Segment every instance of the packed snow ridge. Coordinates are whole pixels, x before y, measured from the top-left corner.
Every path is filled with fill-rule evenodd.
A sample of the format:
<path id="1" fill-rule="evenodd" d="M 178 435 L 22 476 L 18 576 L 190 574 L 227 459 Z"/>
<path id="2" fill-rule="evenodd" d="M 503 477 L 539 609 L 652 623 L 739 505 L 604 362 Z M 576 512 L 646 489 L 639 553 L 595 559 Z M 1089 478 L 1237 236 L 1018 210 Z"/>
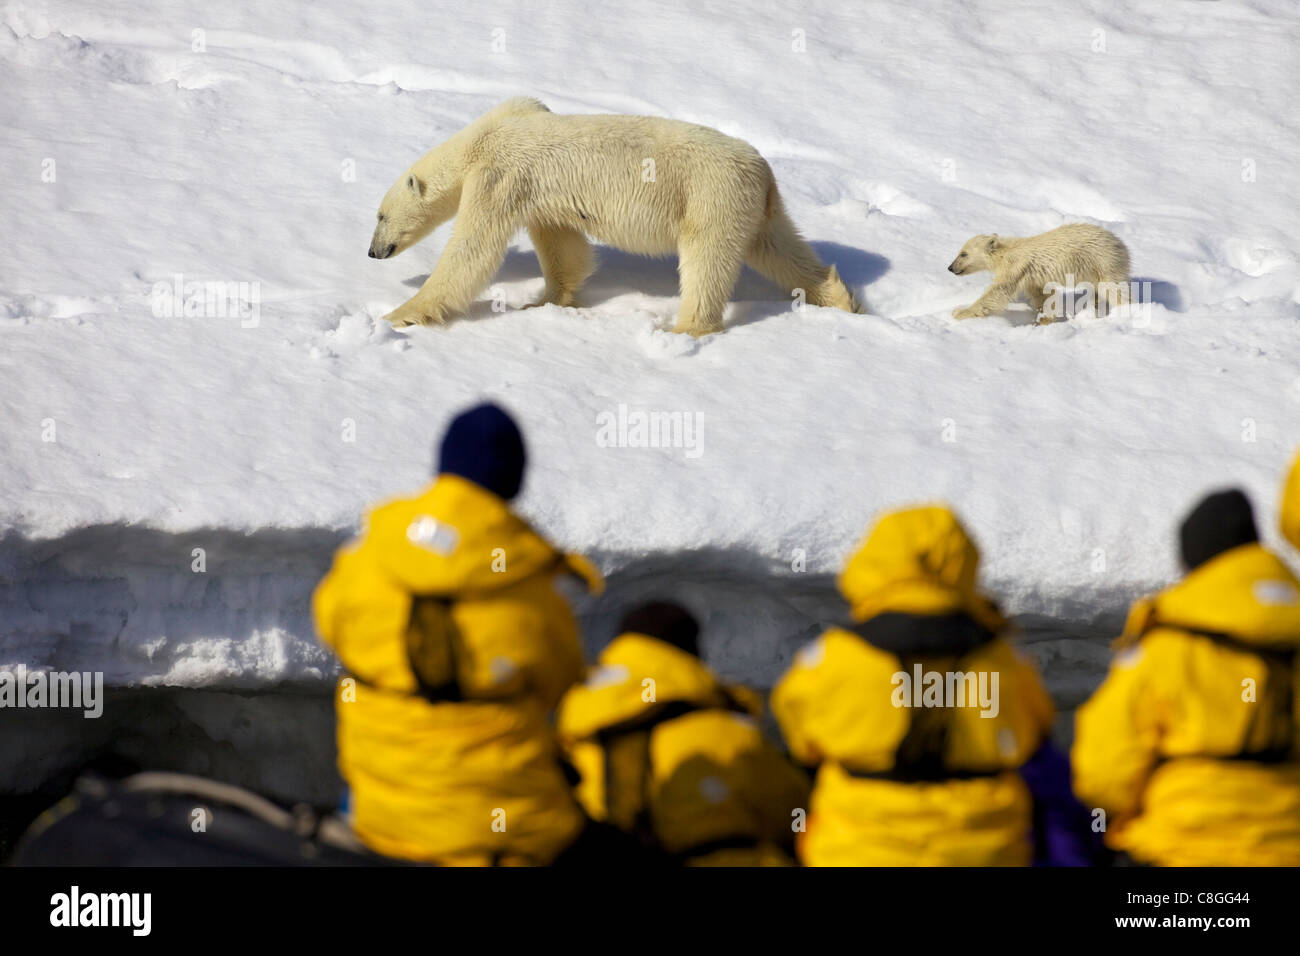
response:
<path id="1" fill-rule="evenodd" d="M 725 9 L 656 2 L 643 16 L 594 22 L 585 3 L 457 6 L 423 1 L 403 11 L 316 3 L 310 25 L 273 4 L 222 17 L 200 3 L 141 3 L 111 19 L 88 3 L 6 5 L 0 30 L 0 159 L 13 174 L 0 187 L 0 214 L 15 239 L 0 264 L 0 664 L 102 670 L 110 684 L 250 689 L 326 682 L 334 664 L 313 638 L 306 607 L 311 588 L 369 504 L 427 481 L 439 432 L 457 409 L 488 396 L 515 411 L 529 439 L 530 469 L 520 509 L 560 546 L 592 555 L 611 578 L 607 597 L 577 604 L 594 649 L 627 604 L 654 593 L 676 595 L 704 617 L 706 656 L 728 676 L 770 685 L 801 642 L 843 614 L 832 576 L 881 509 L 937 498 L 953 503 L 980 543 L 984 583 L 1018 617 L 1060 703 L 1070 707 L 1098 677 L 1125 604 L 1174 577 L 1174 525 L 1200 493 L 1231 483 L 1249 491 L 1273 545 L 1279 476 L 1300 435 L 1300 224 L 1297 10 L 1286 1 L 1144 6 L 909 3 L 858 9 L 827 1 L 751 12 L 739 23 Z M 866 304 L 868 316 L 792 306 L 760 277 L 746 272 L 727 311 L 728 332 L 698 341 L 668 333 L 678 304 L 675 264 L 605 250 L 578 309 L 520 309 L 543 285 L 525 236 L 512 249 L 489 297 L 451 327 L 397 333 L 380 320 L 422 283 L 448 232 L 382 264 L 365 257 L 379 197 L 415 157 L 506 96 L 534 94 L 558 112 L 639 112 L 701 122 L 752 142 L 770 161 L 793 219 Z M 959 324 L 949 316 L 983 287 L 944 270 L 964 239 L 981 232 L 1028 236 L 1074 220 L 1104 224 L 1127 243 L 1143 293 L 1139 306 L 1038 328 L 1026 307 Z M 157 290 L 181 283 L 245 284 L 244 310 L 158 308 Z M 642 442 L 640 416 L 677 415 L 668 442 Z"/>

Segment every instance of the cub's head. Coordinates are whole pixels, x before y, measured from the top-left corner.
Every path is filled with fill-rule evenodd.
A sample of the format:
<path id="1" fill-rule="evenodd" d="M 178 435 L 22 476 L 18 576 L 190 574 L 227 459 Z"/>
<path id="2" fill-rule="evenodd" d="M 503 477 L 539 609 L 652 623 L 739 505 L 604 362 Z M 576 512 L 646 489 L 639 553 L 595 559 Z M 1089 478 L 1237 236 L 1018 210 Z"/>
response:
<path id="1" fill-rule="evenodd" d="M 947 269 L 958 276 L 984 271 L 992 271 L 994 267 L 992 258 L 998 247 L 998 235 L 976 235 L 965 243 L 957 256 Z"/>
<path id="2" fill-rule="evenodd" d="M 389 189 L 382 201 L 377 216 L 377 222 L 368 253 L 371 258 L 384 259 L 397 255 L 426 237 L 438 226 L 454 217 L 459 201 L 459 190 L 436 188 L 411 169 Z"/>

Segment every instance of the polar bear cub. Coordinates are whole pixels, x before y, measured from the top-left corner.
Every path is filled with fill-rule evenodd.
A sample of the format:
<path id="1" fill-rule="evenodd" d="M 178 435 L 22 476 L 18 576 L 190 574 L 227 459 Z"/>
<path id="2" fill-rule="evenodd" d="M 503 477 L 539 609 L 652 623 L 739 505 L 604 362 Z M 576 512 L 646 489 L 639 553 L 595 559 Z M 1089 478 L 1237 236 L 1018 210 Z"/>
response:
<path id="1" fill-rule="evenodd" d="M 966 242 L 948 269 L 959 276 L 985 271 L 993 272 L 993 282 L 972 305 L 952 311 L 956 319 L 986 316 L 1000 310 L 1021 296 L 1038 312 L 1040 325 L 1062 316 L 1060 288 L 1086 287 L 1096 301 L 1120 306 L 1129 302 L 1129 253 L 1123 242 L 1110 231 L 1090 224 L 1066 224 L 1037 236 L 1005 239 L 996 235 L 977 235 Z"/>
<path id="2" fill-rule="evenodd" d="M 675 331 L 699 336 L 721 330 L 723 310 L 745 262 L 789 292 L 802 290 L 805 302 L 857 312 L 860 307 L 834 267 L 824 265 L 787 216 L 768 163 L 748 144 L 706 127 L 667 119 L 616 115 L 557 115 L 532 98 L 506 100 L 423 156 L 400 177 L 381 202 L 369 255 L 382 260 L 402 252 L 454 217 L 453 232 L 435 268 L 416 295 L 386 317 L 395 326 L 441 323 L 451 314 L 465 309 L 487 285 L 503 261 L 510 238 L 521 228 L 530 233 L 546 283 L 538 304 L 570 305 L 594 266 L 589 237 L 630 252 L 651 255 L 679 254 L 681 305 Z"/>

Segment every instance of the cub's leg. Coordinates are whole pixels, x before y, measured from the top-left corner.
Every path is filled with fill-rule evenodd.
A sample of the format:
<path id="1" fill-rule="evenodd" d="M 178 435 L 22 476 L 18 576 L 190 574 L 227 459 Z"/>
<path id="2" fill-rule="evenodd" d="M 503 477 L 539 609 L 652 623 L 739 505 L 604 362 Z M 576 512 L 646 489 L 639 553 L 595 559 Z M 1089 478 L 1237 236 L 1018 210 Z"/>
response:
<path id="1" fill-rule="evenodd" d="M 1048 294 L 1039 289 L 1031 289 L 1026 292 L 1026 299 L 1037 315 L 1037 324 L 1042 325 L 1050 324 L 1058 317 L 1045 311 L 1045 305 L 1049 297 Z"/>
<path id="2" fill-rule="evenodd" d="M 593 260 L 591 247 L 585 235 L 577 230 L 561 227 L 531 226 L 528 231 L 534 245 L 546 284 L 541 298 L 527 307 L 551 304 L 567 307 L 574 304 L 576 293 L 592 272 Z"/>
<path id="3" fill-rule="evenodd" d="M 1110 308 L 1116 308 L 1130 304 L 1131 298 L 1130 280 L 1128 275 L 1112 275 L 1100 277 L 1097 284 L 1097 307 L 1100 315 L 1104 302 L 1105 312 L 1109 313 Z"/>
<path id="4" fill-rule="evenodd" d="M 962 319 L 987 316 L 1004 308 L 1019 294 L 1018 283 L 994 283 L 972 305 L 954 310 L 952 314 L 955 319 Z"/>

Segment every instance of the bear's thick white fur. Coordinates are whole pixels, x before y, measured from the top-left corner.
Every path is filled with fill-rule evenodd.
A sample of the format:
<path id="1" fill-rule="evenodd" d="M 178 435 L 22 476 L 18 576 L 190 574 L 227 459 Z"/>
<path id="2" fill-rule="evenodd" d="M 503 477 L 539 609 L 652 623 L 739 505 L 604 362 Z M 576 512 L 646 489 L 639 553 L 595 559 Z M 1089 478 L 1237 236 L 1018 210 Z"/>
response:
<path id="1" fill-rule="evenodd" d="M 1040 323 L 1050 322 L 1055 317 L 1043 308 L 1052 297 L 1053 287 L 1089 284 L 1096 292 L 1096 301 L 1121 306 L 1129 301 L 1129 253 L 1123 242 L 1108 230 L 1089 224 L 1067 224 L 1039 235 L 1022 238 L 1002 238 L 996 235 L 977 235 L 965 243 L 948 270 L 960 276 L 988 270 L 994 274 L 993 282 L 973 305 L 954 310 L 953 317 L 958 319 L 985 316 L 1001 310 L 1018 298 L 1024 297 L 1038 312 Z"/>
<path id="2" fill-rule="evenodd" d="M 678 253 L 682 302 L 675 331 L 699 336 L 722 329 L 722 313 L 744 262 L 788 291 L 802 289 L 807 303 L 859 312 L 857 303 L 833 266 L 823 264 L 786 215 L 769 165 L 749 144 L 702 126 L 660 118 L 613 115 L 558 115 L 534 99 L 516 98 L 500 104 L 418 160 L 387 193 L 381 204 L 369 255 L 380 259 L 398 254 L 424 238 L 439 225 L 455 217 L 452 235 L 433 272 L 413 298 L 385 317 L 396 326 L 437 323 L 466 308 L 487 285 L 503 261 L 509 240 L 521 227 L 529 230 L 547 286 L 538 304 L 570 305 L 594 266 L 588 237 L 630 252 L 651 255 Z"/>

